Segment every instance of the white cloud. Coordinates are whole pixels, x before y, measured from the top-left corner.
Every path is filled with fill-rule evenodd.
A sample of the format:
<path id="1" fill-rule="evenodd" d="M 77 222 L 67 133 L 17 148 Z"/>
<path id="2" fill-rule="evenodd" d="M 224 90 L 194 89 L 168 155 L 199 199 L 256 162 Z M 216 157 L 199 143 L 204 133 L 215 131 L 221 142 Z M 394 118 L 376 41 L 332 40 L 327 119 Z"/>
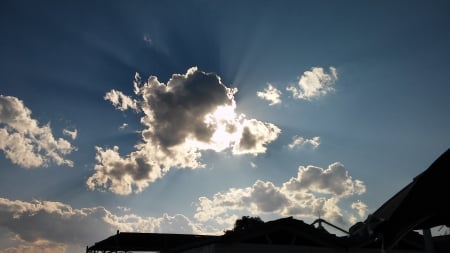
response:
<path id="1" fill-rule="evenodd" d="M 63 134 L 71 137 L 73 141 L 74 140 L 77 138 L 78 133 L 77 129 L 72 130 L 64 129 L 63 130 Z"/>
<path id="2" fill-rule="evenodd" d="M 308 189 L 312 192 L 326 194 L 331 194 L 340 197 L 350 196 L 355 194 L 359 195 L 365 193 L 365 186 L 363 182 L 359 180 L 353 180 L 351 176 L 348 175 L 348 172 L 341 163 L 334 163 L 329 165 L 327 169 L 323 169 L 315 166 L 300 166 L 297 177 L 291 179 L 282 186 L 288 189 L 293 190 Z"/>
<path id="3" fill-rule="evenodd" d="M 257 96 L 270 102 L 269 104 L 270 106 L 281 103 L 281 94 L 283 93 L 271 84 L 269 82 L 268 85 L 263 91 L 257 91 Z"/>
<path id="4" fill-rule="evenodd" d="M 314 67 L 309 71 L 305 71 L 299 80 L 298 84 L 287 88 L 288 91 L 292 92 L 294 98 L 299 99 L 309 100 L 323 96 L 335 90 L 332 86 L 338 78 L 336 68 L 332 67 L 329 68 L 329 73 L 326 73 L 322 67 Z"/>
<path id="5" fill-rule="evenodd" d="M 194 218 L 201 222 L 214 221 L 236 213 L 250 213 L 251 215 L 272 214 L 283 216 L 287 215 L 302 218 L 311 218 L 320 216 L 332 222 L 347 225 L 341 210 L 340 199 L 362 194 L 365 192 L 365 186 L 363 182 L 358 180 L 353 180 L 348 174 L 347 170 L 339 163 L 333 163 L 326 170 L 315 166 L 299 167 L 298 173 L 297 177 L 293 177 L 279 187 L 271 182 L 257 180 L 251 187 L 241 188 L 232 188 L 224 192 L 216 193 L 211 199 L 203 196 L 199 198 Z M 359 215 L 364 203 L 359 204 L 360 210 L 354 205 L 351 207 L 356 210 Z"/>
<path id="6" fill-rule="evenodd" d="M 115 107 L 121 110 L 132 109 L 143 114 L 140 121 L 146 128 L 141 132 L 142 140 L 135 146 L 136 150 L 122 157 L 118 152 L 119 148 L 105 149 L 97 147 L 97 163 L 94 174 L 87 180 L 87 184 L 90 189 L 102 188 L 123 195 L 141 191 L 172 168 L 199 168 L 204 167 L 200 160 L 202 150 L 213 150 L 217 152 L 229 150 L 234 154 L 249 154 L 256 155 L 266 152 L 266 146 L 277 138 L 281 130 L 273 124 L 252 119 L 248 119 L 244 114 L 235 113 L 236 105 L 234 95 L 238 89 L 228 88 L 222 83 L 220 77 L 213 73 L 207 73 L 199 71 L 194 67 L 188 70 L 186 74 L 174 74 L 167 84 L 162 83 L 154 76 L 149 77 L 148 81 L 143 84 L 139 75 L 135 74 L 134 88 L 135 94 L 140 98 L 134 99 L 125 95 L 119 91 L 109 91 L 105 97 L 112 102 Z"/>
<path id="7" fill-rule="evenodd" d="M 114 193 L 122 195 L 126 195 L 132 192 L 140 192 L 152 182 L 161 177 L 162 172 L 158 164 L 147 158 L 147 153 L 143 150 L 136 151 L 125 157 L 121 157 L 119 153 L 119 148 L 116 146 L 111 149 L 103 149 L 99 147 L 96 147 L 97 150 L 96 159 L 98 163 L 94 166 L 95 172 L 87 181 L 87 186 L 91 189 L 102 187 Z M 153 151 L 162 153 L 157 150 Z"/>
<path id="8" fill-rule="evenodd" d="M 240 138 L 239 142 L 235 142 L 233 150 L 234 154 L 251 154 L 256 155 L 260 153 L 265 153 L 267 148 L 266 145 L 273 141 L 277 138 L 281 131 L 278 127 L 270 123 L 263 122 L 253 119 L 251 120 L 244 120 L 242 124 L 240 125 L 241 129 L 240 133 Z"/>
<path id="9" fill-rule="evenodd" d="M 95 242 L 102 240 L 119 230 L 123 232 L 142 232 L 198 234 L 203 232 L 200 226 L 193 223 L 185 216 L 180 214 L 172 215 L 165 214 L 160 217 L 144 217 L 133 214 L 118 216 L 102 207 L 76 209 L 64 203 L 48 201 L 35 201 L 30 202 L 0 198 L 0 228 L 6 229 L 8 235 L 0 235 L 0 237 L 7 236 L 11 244 L 5 248 L 0 248 L 0 253 L 19 252 L 65 252 L 69 248 L 83 249 L 87 245 L 91 245 Z"/>
<path id="10" fill-rule="evenodd" d="M 364 203 L 359 200 L 353 203 L 352 202 L 351 208 L 356 211 L 356 214 L 354 214 L 350 215 L 349 219 L 349 223 L 354 224 L 359 221 L 363 220 L 368 217 L 367 216 L 368 206 Z"/>
<path id="11" fill-rule="evenodd" d="M 122 111 L 124 111 L 130 108 L 131 109 L 138 110 L 138 106 L 136 100 L 132 99 L 129 97 L 123 94 L 122 92 L 114 90 L 110 90 L 112 91 L 107 92 L 105 96 L 104 97 L 105 100 L 109 100 L 116 108 Z"/>
<path id="12" fill-rule="evenodd" d="M 303 137 L 297 135 L 292 138 L 292 142 L 287 146 L 291 149 L 292 149 L 299 146 L 309 145 L 314 149 L 318 148 L 321 142 L 320 141 L 320 137 L 317 136 L 310 139 L 307 139 Z"/>
<path id="13" fill-rule="evenodd" d="M 123 123 L 119 128 L 121 130 L 123 130 L 128 127 L 128 124 L 127 123 Z"/>
<path id="14" fill-rule="evenodd" d="M 6 157 L 19 166 L 26 168 L 33 168 L 42 166 L 46 166 L 51 162 L 61 165 L 73 166 L 73 161 L 63 158 L 76 149 L 66 140 L 62 138 L 55 139 L 49 124 L 40 127 L 37 120 L 31 118 L 31 110 L 26 107 L 22 101 L 15 97 L 0 95 L 0 148 L 4 153 Z"/>
<path id="15" fill-rule="evenodd" d="M 355 210 L 360 218 L 365 218 L 367 213 L 368 207 L 366 204 L 360 201 L 359 201 L 352 203 L 351 208 Z"/>
<path id="16" fill-rule="evenodd" d="M 118 209 L 124 212 L 129 212 L 132 210 L 128 207 L 121 206 L 117 206 L 117 210 Z"/>

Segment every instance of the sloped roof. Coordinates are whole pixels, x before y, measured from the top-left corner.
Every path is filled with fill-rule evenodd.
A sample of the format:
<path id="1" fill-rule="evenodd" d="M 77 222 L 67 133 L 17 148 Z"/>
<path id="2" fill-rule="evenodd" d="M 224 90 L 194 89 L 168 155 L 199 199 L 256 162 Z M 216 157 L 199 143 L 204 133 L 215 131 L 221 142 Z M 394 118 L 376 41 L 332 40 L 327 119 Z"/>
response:
<path id="1" fill-rule="evenodd" d="M 407 233 L 413 230 L 430 228 L 441 225 L 445 225 L 450 226 L 450 198 L 448 195 L 450 192 L 449 183 L 450 179 L 449 175 L 450 169 L 450 149 L 448 149 L 423 172 L 414 178 L 412 182 L 406 186 L 386 202 L 378 209 L 374 212 L 371 218 L 378 220 L 379 224 L 376 232 L 383 234 L 386 243 L 393 245 Z"/>
<path id="2" fill-rule="evenodd" d="M 117 234 L 99 242 L 92 246 L 87 248 L 87 252 L 106 251 L 122 251 L 126 252 L 131 251 L 160 251 L 167 250 L 177 245 L 182 245 L 190 243 L 198 242 L 216 237 L 217 236 L 186 234 L 172 234 L 150 233 L 144 233 L 118 232 Z"/>
<path id="3" fill-rule="evenodd" d="M 445 224 L 450 225 L 450 198 L 444 195 L 449 194 L 450 170 L 450 149 L 448 149 L 423 172 L 414 178 L 412 182 L 406 186 L 374 212 L 373 215 L 384 220 L 389 220 L 394 223 L 414 223 L 414 228 L 419 229 L 430 228 L 439 225 Z"/>

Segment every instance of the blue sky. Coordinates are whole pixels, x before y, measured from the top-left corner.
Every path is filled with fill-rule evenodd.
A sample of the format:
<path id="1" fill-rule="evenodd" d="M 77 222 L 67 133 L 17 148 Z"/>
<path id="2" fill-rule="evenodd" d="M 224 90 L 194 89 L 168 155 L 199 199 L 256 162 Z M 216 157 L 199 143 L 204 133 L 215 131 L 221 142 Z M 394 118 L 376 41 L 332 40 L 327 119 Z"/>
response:
<path id="1" fill-rule="evenodd" d="M 79 252 L 119 230 L 123 231 L 220 234 L 232 227 L 235 219 L 243 215 L 260 216 L 264 221 L 290 216 L 310 222 L 319 216 L 344 228 L 365 218 L 449 148 L 450 138 L 450 94 L 449 1 L 203 1 L 1 1 L 0 10 L 0 252 Z"/>

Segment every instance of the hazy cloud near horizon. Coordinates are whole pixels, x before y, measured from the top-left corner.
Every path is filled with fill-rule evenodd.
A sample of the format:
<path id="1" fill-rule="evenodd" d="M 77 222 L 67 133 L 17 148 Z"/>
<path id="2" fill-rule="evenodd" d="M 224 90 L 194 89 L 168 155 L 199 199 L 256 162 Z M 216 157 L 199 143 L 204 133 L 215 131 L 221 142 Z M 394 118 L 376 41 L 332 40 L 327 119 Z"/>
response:
<path id="1" fill-rule="evenodd" d="M 14 240 L 15 244 L 1 252 L 19 252 L 22 250 L 32 250 L 32 252 L 39 252 L 39 250 L 54 250 L 54 252 L 64 252 L 68 246 L 75 247 L 81 249 L 88 243 L 93 243 L 103 239 L 107 236 L 113 234 L 118 230 L 126 232 L 187 233 L 202 233 L 199 227 L 182 214 L 177 214 L 172 216 L 165 214 L 160 217 L 142 217 L 131 213 L 125 215 L 119 216 L 112 213 L 103 207 L 94 207 L 77 209 L 67 204 L 53 201 L 42 201 L 34 200 L 30 202 L 0 198 L 0 226 L 7 229 Z"/>
<path id="2" fill-rule="evenodd" d="M 116 230 L 124 231 L 166 233 L 211 234 L 220 234 L 227 229 L 231 229 L 234 223 L 241 213 L 259 216 L 269 214 L 280 216 L 293 216 L 299 219 L 306 219 L 320 216 L 335 224 L 347 226 L 353 222 L 365 217 L 367 210 L 367 205 L 359 200 L 353 202 L 349 208 L 343 208 L 341 200 L 356 197 L 365 193 L 365 187 L 364 182 L 352 178 L 345 167 L 339 163 L 333 163 L 325 169 L 314 166 L 299 166 L 297 175 L 280 185 L 275 185 L 274 182 L 258 180 L 251 186 L 243 188 L 231 188 L 226 191 L 214 194 L 211 198 L 206 196 L 200 197 L 194 205 L 196 209 L 193 217 L 189 218 L 182 214 L 170 215 L 166 213 L 159 217 L 145 217 L 134 214 L 133 210 L 122 206 L 116 208 L 125 213 L 119 216 L 102 206 L 82 208 L 78 209 L 64 203 L 53 201 L 23 201 L 0 198 L 0 226 L 6 229 L 11 235 L 16 243 L 4 252 L 9 252 L 21 249 L 59 249 L 69 247 L 80 247 L 87 243 L 99 241 L 108 235 L 114 234 Z M 344 213 L 342 209 L 351 209 L 354 213 Z"/>

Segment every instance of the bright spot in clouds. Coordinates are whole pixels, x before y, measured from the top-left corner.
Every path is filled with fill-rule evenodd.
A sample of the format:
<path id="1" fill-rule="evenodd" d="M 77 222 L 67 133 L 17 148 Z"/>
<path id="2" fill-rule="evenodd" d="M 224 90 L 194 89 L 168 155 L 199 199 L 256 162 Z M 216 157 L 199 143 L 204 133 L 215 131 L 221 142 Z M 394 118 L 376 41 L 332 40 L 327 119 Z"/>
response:
<path id="1" fill-rule="evenodd" d="M 311 100 L 318 97 L 323 96 L 335 90 L 332 86 L 338 79 L 337 72 L 336 68 L 332 67 L 329 68 L 329 73 L 326 73 L 322 67 L 314 67 L 309 71 L 305 71 L 299 80 L 298 85 L 289 86 L 287 89 L 288 91 L 292 92 L 294 98 L 298 99 Z"/>
<path id="2" fill-rule="evenodd" d="M 117 194 L 124 195 L 144 190 L 148 185 L 164 175 L 172 168 L 199 168 L 204 167 L 201 161 L 201 150 L 213 150 L 217 152 L 228 150 L 233 154 L 246 154 L 257 155 L 265 152 L 268 144 L 276 139 L 282 130 L 273 124 L 249 118 L 245 115 L 235 113 L 236 105 L 234 95 L 238 89 L 225 86 L 216 74 L 199 71 L 196 67 L 192 67 L 184 74 L 174 74 L 166 84 L 160 82 L 156 76 L 150 76 L 146 82 L 142 82 L 140 76 L 136 74 L 134 84 L 135 98 L 125 95 L 120 91 L 112 90 L 105 94 L 105 99 L 111 102 L 115 108 L 122 110 L 131 109 L 138 113 L 142 113 L 141 122 L 145 128 L 141 133 L 142 140 L 134 146 L 136 150 L 125 156 L 119 155 L 119 147 L 107 148 L 97 147 L 96 163 L 94 174 L 87 180 L 87 184 L 90 189 L 102 188 Z"/>

